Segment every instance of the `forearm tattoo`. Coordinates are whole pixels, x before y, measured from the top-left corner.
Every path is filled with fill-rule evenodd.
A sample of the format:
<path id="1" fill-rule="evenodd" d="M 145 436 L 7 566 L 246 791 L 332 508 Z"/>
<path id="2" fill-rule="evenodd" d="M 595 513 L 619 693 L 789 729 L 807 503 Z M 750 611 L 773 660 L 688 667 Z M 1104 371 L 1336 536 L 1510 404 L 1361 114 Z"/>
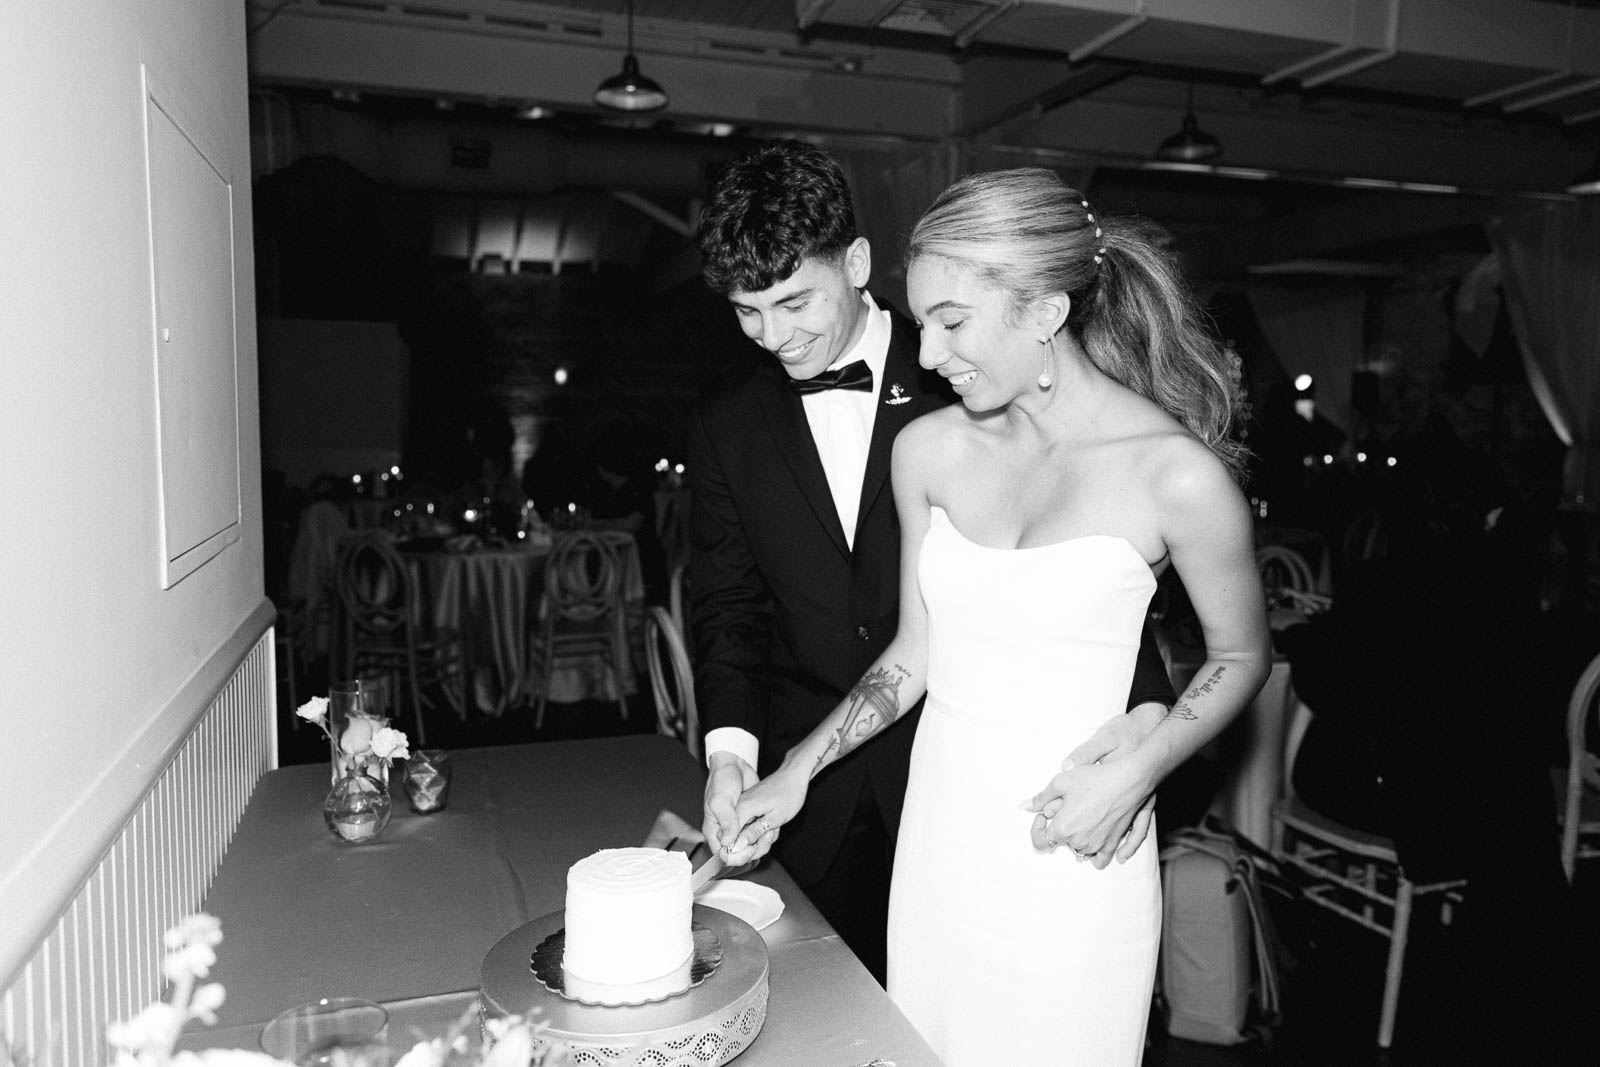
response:
<path id="1" fill-rule="evenodd" d="M 1190 698 L 1210 693 L 1223 674 L 1225 669 L 1219 665 L 1205 681 L 1192 687 L 1167 713 L 1167 718 L 1194 720 L 1198 718 L 1189 702 Z"/>
<path id="2" fill-rule="evenodd" d="M 843 722 L 817 760 L 814 770 L 819 770 L 827 763 L 849 753 L 897 719 L 901 713 L 898 690 L 911 673 L 897 664 L 887 668 L 875 668 L 862 677 L 846 697 L 846 714 Z"/>

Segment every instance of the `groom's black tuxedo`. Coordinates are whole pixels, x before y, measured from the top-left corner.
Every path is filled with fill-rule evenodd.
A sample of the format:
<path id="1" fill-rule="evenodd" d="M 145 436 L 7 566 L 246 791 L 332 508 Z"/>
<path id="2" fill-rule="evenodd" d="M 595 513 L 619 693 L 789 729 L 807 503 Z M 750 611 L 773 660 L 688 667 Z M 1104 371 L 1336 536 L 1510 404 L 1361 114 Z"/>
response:
<path id="1" fill-rule="evenodd" d="M 693 491 L 690 577 L 698 707 L 704 729 L 740 726 L 759 739 L 763 777 L 835 707 L 895 635 L 898 617 L 900 528 L 889 480 L 891 448 L 897 432 L 915 418 L 948 402 L 941 378 L 917 367 L 917 330 L 892 312 L 891 337 L 871 436 L 853 549 L 846 540 L 802 403 L 778 361 L 767 356 L 753 361 L 748 373 L 706 396 L 696 419 L 688 469 Z M 846 760 L 838 761 L 814 781 L 802 813 L 784 828 L 777 845 L 778 858 L 802 886 L 819 878 L 835 854 L 863 789 L 870 789 L 891 827 L 897 825 L 916 716 L 911 714 Z"/>
<path id="2" fill-rule="evenodd" d="M 740 726 L 760 740 L 760 774 L 764 776 L 836 706 L 896 634 L 899 600 L 900 527 L 889 479 L 892 444 L 900 428 L 952 400 L 941 378 L 917 367 L 918 335 L 910 321 L 891 311 L 891 339 L 882 380 L 873 383 L 878 400 L 865 471 L 853 551 L 844 534 L 800 398 L 775 358 L 752 359 L 749 371 L 705 396 L 692 429 L 688 472 L 693 492 L 690 580 L 698 705 L 703 729 Z M 829 870 L 865 797 L 876 803 L 891 849 L 900 817 L 919 705 L 881 735 L 817 775 L 800 816 L 784 826 L 775 850 L 787 871 L 808 891 Z M 1133 699 L 1172 702 L 1172 691 L 1151 641 L 1144 642 Z M 1018 783 L 1019 798 L 1043 783 Z M 825 916 L 839 928 L 840 920 L 819 900 Z"/>

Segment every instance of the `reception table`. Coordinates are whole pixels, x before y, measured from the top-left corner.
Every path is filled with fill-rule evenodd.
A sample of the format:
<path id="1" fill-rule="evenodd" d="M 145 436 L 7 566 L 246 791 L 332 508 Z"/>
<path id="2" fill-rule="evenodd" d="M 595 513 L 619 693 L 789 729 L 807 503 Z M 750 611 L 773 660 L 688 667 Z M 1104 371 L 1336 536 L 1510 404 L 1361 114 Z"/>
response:
<path id="1" fill-rule="evenodd" d="M 474 713 L 496 716 L 535 697 L 537 649 L 541 623 L 539 613 L 550 544 L 536 545 L 515 544 L 507 547 L 478 547 L 470 551 L 405 552 L 418 600 L 436 628 L 454 628 L 462 635 L 469 707 Z M 607 530 L 600 535 L 617 551 L 622 568 L 622 593 L 627 614 L 622 673 L 624 693 L 636 691 L 629 650 L 639 644 L 644 610 L 644 587 L 637 545 L 631 533 Z M 548 699 L 563 703 L 587 699 L 617 700 L 616 684 L 600 665 L 566 664 L 552 674 Z"/>
<path id="2" fill-rule="evenodd" d="M 533 919 L 562 909 L 567 867 L 597 849 L 642 843 L 662 811 L 673 811 L 697 826 L 704 776 L 680 743 L 660 735 L 636 736 L 464 750 L 453 753 L 454 777 L 447 809 L 425 817 L 411 813 L 398 786 L 394 817 L 379 839 L 359 845 L 342 845 L 326 830 L 320 808 L 329 773 L 322 763 L 273 770 L 258 785 L 204 905 L 221 920 L 224 936 L 213 976 L 228 992 L 216 1026 L 186 1036 L 186 1047 L 255 1047 L 261 1025 L 284 1009 L 322 997 L 351 996 L 383 1003 L 390 1011 L 389 1042 L 401 1051 L 423 1036 L 439 1035 L 476 999 L 483 957 L 504 935 Z M 938 1059 L 782 869 L 768 862 L 748 877 L 779 892 L 785 912 L 761 932 L 770 954 L 770 998 L 765 1024 L 752 1046 L 733 1061 L 741 1067 L 851 1067 L 881 1059 L 902 1067 L 938 1067 Z"/>

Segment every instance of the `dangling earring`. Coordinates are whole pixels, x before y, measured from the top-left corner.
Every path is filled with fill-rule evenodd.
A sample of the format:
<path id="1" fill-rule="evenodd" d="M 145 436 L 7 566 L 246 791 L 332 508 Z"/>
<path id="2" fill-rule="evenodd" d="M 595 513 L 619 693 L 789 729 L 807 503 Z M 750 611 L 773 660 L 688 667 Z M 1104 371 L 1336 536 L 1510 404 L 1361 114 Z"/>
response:
<path id="1" fill-rule="evenodd" d="M 1051 356 L 1053 352 L 1053 337 L 1048 335 L 1040 338 L 1041 345 L 1045 346 L 1044 361 L 1044 369 L 1038 377 L 1038 384 L 1041 389 L 1049 389 L 1053 383 L 1053 378 L 1051 372 Z"/>

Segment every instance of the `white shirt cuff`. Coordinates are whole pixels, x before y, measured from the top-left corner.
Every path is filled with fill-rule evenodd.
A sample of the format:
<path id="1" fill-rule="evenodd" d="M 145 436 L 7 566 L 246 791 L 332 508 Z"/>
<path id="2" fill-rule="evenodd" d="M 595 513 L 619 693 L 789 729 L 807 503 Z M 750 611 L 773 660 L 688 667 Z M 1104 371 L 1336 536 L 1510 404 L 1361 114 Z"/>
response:
<path id="1" fill-rule="evenodd" d="M 708 767 L 711 755 L 717 752 L 728 752 L 746 761 L 753 770 L 758 766 L 759 742 L 755 736 L 742 728 L 734 727 L 724 727 L 711 730 L 705 735 L 704 745 Z"/>

